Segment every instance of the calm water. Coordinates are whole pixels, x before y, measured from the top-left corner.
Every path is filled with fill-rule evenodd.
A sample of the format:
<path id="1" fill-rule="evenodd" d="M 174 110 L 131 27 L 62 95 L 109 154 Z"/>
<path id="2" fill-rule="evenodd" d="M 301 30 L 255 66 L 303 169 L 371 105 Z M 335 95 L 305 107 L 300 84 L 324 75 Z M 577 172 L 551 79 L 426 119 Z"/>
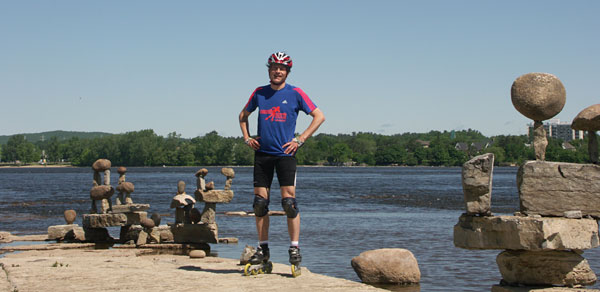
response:
<path id="1" fill-rule="evenodd" d="M 372 168 L 300 167 L 297 179 L 297 194 L 302 221 L 300 244 L 303 256 L 303 264 L 314 272 L 359 281 L 350 264 L 351 258 L 366 250 L 382 248 L 404 248 L 410 250 L 417 258 L 421 272 L 421 291 L 487 291 L 501 279 L 495 259 L 500 250 L 472 251 L 455 248 L 453 244 L 453 228 L 464 209 L 460 173 L 460 168 L 392 167 Z M 64 224 L 63 211 L 72 208 L 79 214 L 76 223 L 81 224 L 81 214 L 88 212 L 91 204 L 89 193 L 92 183 L 92 170 L 87 168 L 24 169 L 0 169 L 0 229 L 19 234 L 45 233 L 49 225 Z M 163 216 L 162 224 L 175 221 L 169 204 L 176 191 L 178 179 L 187 182 L 187 194 L 193 194 L 196 185 L 194 174 L 199 167 L 187 168 L 129 168 L 126 180 L 135 183 L 135 191 L 132 195 L 134 202 L 151 204 L 150 212 L 157 212 Z M 218 215 L 219 237 L 237 237 L 241 243 L 234 245 L 212 245 L 212 250 L 222 257 L 239 258 L 245 244 L 256 246 L 256 234 L 253 217 L 233 217 Z M 492 210 L 496 214 L 510 214 L 518 209 L 518 195 L 516 187 L 516 168 L 494 168 Z M 217 212 L 245 210 L 250 211 L 253 198 L 251 168 L 237 167 L 233 187 L 235 195 L 231 204 L 217 205 Z M 273 261 L 287 264 L 287 248 L 289 244 L 285 217 L 273 217 L 271 221 L 270 244 Z M 220 167 L 209 168 L 207 181 L 214 180 L 217 188 L 223 188 L 225 179 L 220 173 Z M 600 252 L 596 249 L 587 251 L 585 255 L 595 272 L 600 271 Z M 281 210 L 280 199 L 273 199 L 270 210 Z M 118 175 L 113 167 L 111 182 L 116 185 Z M 111 234 L 118 236 L 119 227 L 110 227 Z M 279 189 L 275 181 L 273 189 Z"/>

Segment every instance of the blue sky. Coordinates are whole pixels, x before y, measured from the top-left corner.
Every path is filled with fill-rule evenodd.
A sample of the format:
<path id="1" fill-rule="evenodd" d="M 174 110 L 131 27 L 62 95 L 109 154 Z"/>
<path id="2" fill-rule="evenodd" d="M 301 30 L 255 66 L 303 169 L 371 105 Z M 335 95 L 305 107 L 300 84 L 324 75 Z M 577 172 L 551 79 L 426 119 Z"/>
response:
<path id="1" fill-rule="evenodd" d="M 555 73 L 565 86 L 568 95 L 565 107 L 555 118 L 570 122 L 583 108 L 600 102 L 598 84 L 600 80 L 600 2 L 594 1 L 81 1 L 0 1 L 0 135 L 58 130 L 122 133 L 153 128 L 160 136 L 174 131 L 185 137 L 195 137 L 214 130 L 225 136 L 241 136 L 237 116 L 253 90 L 268 83 L 266 60 L 270 53 L 284 49 L 293 59 L 295 64 L 287 83 L 301 87 L 323 111 L 327 120 L 318 132 L 327 133 L 373 132 L 387 134 L 448 130 L 477 129 L 487 136 L 506 134 L 524 134 L 529 120 L 515 110 L 510 99 L 510 85 L 520 75 L 531 72 Z M 301 132 L 309 123 L 309 116 L 300 115 L 297 132 Z M 257 125 L 255 112 L 250 118 L 252 133 Z"/>

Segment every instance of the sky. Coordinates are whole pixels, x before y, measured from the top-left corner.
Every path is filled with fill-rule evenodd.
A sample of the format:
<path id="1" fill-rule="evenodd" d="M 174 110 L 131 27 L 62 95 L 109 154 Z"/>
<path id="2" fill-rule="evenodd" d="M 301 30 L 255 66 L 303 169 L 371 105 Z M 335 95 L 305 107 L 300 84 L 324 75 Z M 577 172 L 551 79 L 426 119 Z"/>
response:
<path id="1" fill-rule="evenodd" d="M 600 102 L 600 1 L 376 1 L 59 1 L 0 1 L 0 135 L 60 130 L 120 133 L 150 129 L 163 136 L 175 132 L 185 138 L 201 136 L 214 130 L 223 136 L 241 137 L 237 116 L 256 87 L 268 84 L 266 60 L 274 51 L 285 51 L 292 57 L 294 66 L 286 82 L 303 89 L 323 112 L 326 120 L 317 133 L 339 134 L 370 132 L 388 135 L 416 132 L 475 129 L 487 136 L 525 134 L 529 120 L 516 111 L 511 102 L 510 89 L 515 78 L 530 72 L 544 72 L 556 75 L 566 87 L 567 99 L 563 109 L 555 118 L 568 123 L 584 108 Z M 302 132 L 310 122 L 310 116 L 300 114 L 296 132 Z M 255 135 L 257 112 L 250 116 L 251 132 Z"/>

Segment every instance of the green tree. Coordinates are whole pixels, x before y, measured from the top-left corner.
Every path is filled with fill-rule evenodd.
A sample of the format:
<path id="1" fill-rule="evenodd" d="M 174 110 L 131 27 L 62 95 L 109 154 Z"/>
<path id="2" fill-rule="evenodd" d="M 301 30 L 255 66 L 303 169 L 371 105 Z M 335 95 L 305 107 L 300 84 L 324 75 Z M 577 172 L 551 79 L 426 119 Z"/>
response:
<path id="1" fill-rule="evenodd" d="M 31 143 L 26 140 L 24 135 L 12 135 L 9 139 L 2 153 L 2 159 L 5 161 L 13 161 L 30 162 L 34 162 L 39 160 L 41 156 L 41 152 Z"/>

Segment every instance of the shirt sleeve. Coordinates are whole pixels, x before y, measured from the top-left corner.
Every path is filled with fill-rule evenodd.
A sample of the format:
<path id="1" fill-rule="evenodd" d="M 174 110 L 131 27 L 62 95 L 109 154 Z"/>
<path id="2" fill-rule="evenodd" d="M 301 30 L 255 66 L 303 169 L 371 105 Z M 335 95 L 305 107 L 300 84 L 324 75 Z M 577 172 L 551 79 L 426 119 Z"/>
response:
<path id="1" fill-rule="evenodd" d="M 256 96 L 256 92 L 261 89 L 263 88 L 261 87 L 257 87 L 251 95 L 247 103 L 244 108 L 246 111 L 251 112 L 252 112 L 257 108 L 258 104 Z"/>
<path id="2" fill-rule="evenodd" d="M 307 114 L 309 114 L 317 108 L 317 107 L 308 96 L 302 89 L 296 87 L 296 88 L 293 89 L 298 93 L 299 97 L 299 109 L 306 113 Z"/>

